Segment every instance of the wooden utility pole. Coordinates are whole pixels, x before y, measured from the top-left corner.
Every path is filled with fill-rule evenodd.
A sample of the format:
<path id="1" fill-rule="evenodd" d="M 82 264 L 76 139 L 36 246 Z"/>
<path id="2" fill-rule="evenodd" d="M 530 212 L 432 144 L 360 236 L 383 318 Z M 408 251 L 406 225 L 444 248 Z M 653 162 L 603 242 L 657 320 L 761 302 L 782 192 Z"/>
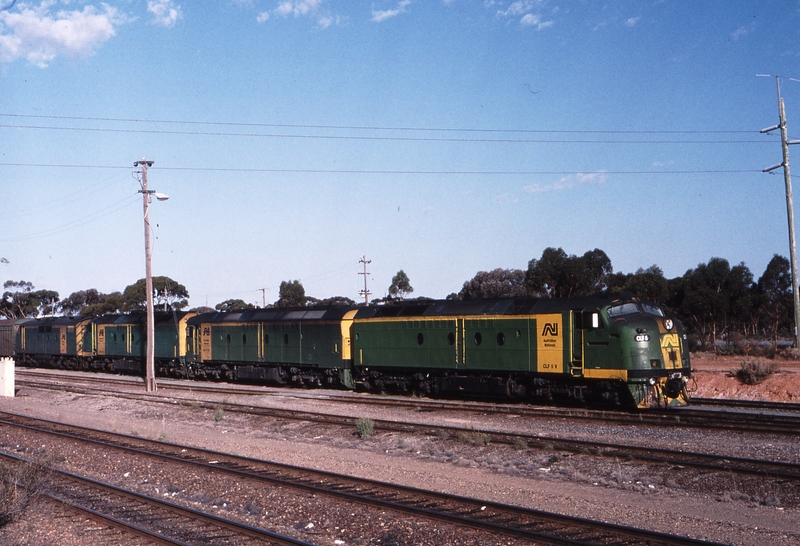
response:
<path id="1" fill-rule="evenodd" d="M 157 392 L 157 384 L 155 379 L 154 358 L 154 310 L 151 259 L 149 208 L 150 196 L 154 191 L 148 189 L 147 168 L 153 165 L 153 161 L 142 160 L 134 162 L 134 167 L 141 167 L 141 192 L 143 196 L 144 224 L 146 275 L 146 296 L 147 300 L 146 331 L 146 392 Z"/>
<path id="2" fill-rule="evenodd" d="M 765 173 L 783 166 L 788 222 L 790 249 L 790 259 L 792 279 L 795 329 L 794 336 L 794 346 L 800 349 L 800 293 L 798 277 L 798 268 L 796 252 L 792 189 L 789 156 L 789 144 L 800 144 L 800 140 L 789 141 L 785 115 L 784 102 L 781 96 L 779 76 L 776 76 L 776 84 L 779 113 L 779 124 L 762 130 L 762 134 L 780 128 L 783 159 L 783 163 L 764 169 Z"/>
<path id="3" fill-rule="evenodd" d="M 793 208 L 792 186 L 791 181 L 789 155 L 789 143 L 785 117 L 784 102 L 780 94 L 780 87 L 779 78 L 776 76 L 776 83 L 779 107 L 779 121 L 781 133 L 783 160 L 784 177 L 787 207 L 788 222 L 789 226 L 790 256 L 793 287 L 794 307 L 795 333 L 795 347 L 800 348 L 800 296 L 796 250 Z"/>
<path id="4" fill-rule="evenodd" d="M 363 264 L 363 272 L 359 272 L 359 275 L 364 275 L 364 289 L 359 294 L 365 298 L 365 304 L 368 305 L 369 303 L 369 297 L 372 293 L 368 291 L 367 284 L 367 277 L 369 273 L 366 268 L 367 264 L 371 263 L 371 260 L 367 260 L 366 256 L 362 256 L 361 260 L 359 260 L 359 263 Z"/>

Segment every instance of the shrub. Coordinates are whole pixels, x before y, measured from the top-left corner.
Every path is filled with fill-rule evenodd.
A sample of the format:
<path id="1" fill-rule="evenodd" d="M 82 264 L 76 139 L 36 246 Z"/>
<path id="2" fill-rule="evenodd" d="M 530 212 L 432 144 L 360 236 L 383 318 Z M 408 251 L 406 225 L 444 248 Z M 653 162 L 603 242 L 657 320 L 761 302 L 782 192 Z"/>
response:
<path id="1" fill-rule="evenodd" d="M 751 385 L 755 385 L 760 383 L 765 380 L 768 376 L 778 371 L 777 366 L 773 363 L 765 361 L 764 359 L 759 358 L 757 359 L 745 359 L 740 364 L 740 368 L 731 370 L 731 375 L 735 377 L 744 384 Z"/>
<path id="2" fill-rule="evenodd" d="M 488 434 L 475 431 L 456 432 L 456 439 L 462 442 L 475 446 L 487 446 L 491 441 L 491 436 Z"/>
<path id="3" fill-rule="evenodd" d="M 787 348 L 779 352 L 780 357 L 786 360 L 800 360 L 800 349 L 792 347 L 791 348 Z"/>
<path id="4" fill-rule="evenodd" d="M 754 357 L 774 358 L 775 354 L 775 349 L 773 345 L 762 345 L 758 344 L 753 346 L 749 352 L 749 356 Z"/>
<path id="5" fill-rule="evenodd" d="M 7 525 L 20 515 L 40 492 L 46 488 L 52 465 L 48 462 L 44 462 L 12 464 L 4 463 L 0 466 L 0 527 Z"/>
<path id="6" fill-rule="evenodd" d="M 367 418 L 359 418 L 356 423 L 358 437 L 362 439 L 368 437 L 372 434 L 374 427 L 374 420 Z"/>
<path id="7" fill-rule="evenodd" d="M 224 411 L 221 407 L 217 407 L 215 410 L 213 418 L 217 422 L 222 420 L 224 416 Z"/>

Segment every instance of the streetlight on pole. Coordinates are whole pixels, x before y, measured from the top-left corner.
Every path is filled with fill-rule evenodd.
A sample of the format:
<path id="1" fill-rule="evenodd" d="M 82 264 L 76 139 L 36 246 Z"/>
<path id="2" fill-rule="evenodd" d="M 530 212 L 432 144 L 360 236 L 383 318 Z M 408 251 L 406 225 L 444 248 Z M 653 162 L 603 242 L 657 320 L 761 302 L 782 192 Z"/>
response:
<path id="1" fill-rule="evenodd" d="M 800 144 L 798 140 L 788 140 L 788 134 L 785 115 L 784 102 L 781 96 L 779 76 L 775 76 L 777 93 L 779 116 L 779 124 L 761 130 L 761 133 L 766 133 L 780 128 L 783 158 L 783 162 L 764 169 L 763 172 L 769 172 L 783 166 L 787 209 L 790 249 L 790 259 L 793 289 L 795 333 L 795 347 L 800 348 L 800 293 L 798 275 L 798 265 L 796 251 L 792 189 L 788 146 L 794 144 Z"/>
<path id="2" fill-rule="evenodd" d="M 144 227 L 145 246 L 146 286 L 147 315 L 146 320 L 146 392 L 157 392 L 157 384 L 155 378 L 154 311 L 152 275 L 151 266 L 150 226 L 149 215 L 149 206 L 151 195 L 155 194 L 156 198 L 161 201 L 167 200 L 168 196 L 148 189 L 147 168 L 153 165 L 153 161 L 143 160 L 134 162 L 134 167 L 141 167 L 142 177 L 140 181 L 142 189 L 138 192 L 143 194 Z"/>

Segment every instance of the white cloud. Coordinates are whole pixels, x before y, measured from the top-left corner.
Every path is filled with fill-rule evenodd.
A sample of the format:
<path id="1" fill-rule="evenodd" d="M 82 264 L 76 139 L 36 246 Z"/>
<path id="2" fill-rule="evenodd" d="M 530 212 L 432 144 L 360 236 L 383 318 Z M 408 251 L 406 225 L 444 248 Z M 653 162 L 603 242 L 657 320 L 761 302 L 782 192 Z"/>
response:
<path id="1" fill-rule="evenodd" d="M 516 204 L 519 201 L 518 198 L 514 198 L 510 197 L 508 193 L 504 193 L 495 196 L 492 200 L 492 202 L 498 205 Z"/>
<path id="2" fill-rule="evenodd" d="M 560 191 L 569 190 L 578 187 L 589 185 L 601 185 L 606 181 L 607 177 L 606 173 L 602 172 L 596 172 L 594 173 L 578 173 L 562 177 L 552 184 L 535 184 L 523 187 L 524 191 L 531 193 L 542 193 L 550 191 Z"/>
<path id="3" fill-rule="evenodd" d="M 655 168 L 659 168 L 676 165 L 675 164 L 675 160 L 673 158 L 672 160 L 664 161 L 657 161 L 653 162 L 652 166 Z"/>
<path id="4" fill-rule="evenodd" d="M 52 0 L 42 2 L 37 8 L 24 4 L 18 5 L 19 11 L 0 11 L 0 62 L 9 63 L 22 58 L 42 68 L 46 67 L 57 57 L 83 58 L 92 55 L 98 47 L 115 35 L 115 27 L 125 22 L 125 17 L 120 15 L 116 8 L 103 4 L 101 9 L 85 5 L 82 10 L 61 10 L 52 15 L 51 8 L 56 4 Z"/>
<path id="5" fill-rule="evenodd" d="M 531 0 L 516 0 L 509 5 L 505 10 L 501 9 L 496 12 L 496 17 L 520 17 L 520 25 L 527 27 L 532 27 L 540 30 L 554 25 L 553 21 L 542 21 L 542 14 L 533 13 L 535 6 L 542 2 Z M 485 7 L 493 7 L 497 2 L 485 3 Z"/>
<path id="6" fill-rule="evenodd" d="M 322 6 L 325 0 L 282 0 L 274 11 L 274 14 L 283 17 L 293 16 L 296 17 L 302 17 L 306 16 L 314 18 L 320 28 L 326 28 L 341 21 L 338 16 L 332 16 L 329 11 Z M 265 13 L 259 16 L 259 23 L 264 21 L 269 17 L 264 17 Z"/>
<path id="7" fill-rule="evenodd" d="M 738 40 L 746 36 L 751 33 L 755 30 L 755 23 L 748 24 L 750 25 L 743 26 L 739 28 L 731 34 L 732 40 Z"/>
<path id="8" fill-rule="evenodd" d="M 283 16 L 293 15 L 296 16 L 307 15 L 318 10 L 320 5 L 323 3 L 323 0 L 287 0 L 279 3 L 276 13 Z"/>
<path id="9" fill-rule="evenodd" d="M 258 15 L 256 19 L 258 23 L 262 23 L 268 20 L 269 20 L 270 14 L 269 16 L 269 12 L 263 12 Z"/>
<path id="10" fill-rule="evenodd" d="M 153 23 L 160 26 L 167 27 L 171 27 L 175 25 L 176 21 L 182 17 L 181 7 L 177 5 L 171 0 L 148 0 L 147 11 L 153 14 Z"/>
<path id="11" fill-rule="evenodd" d="M 407 8 L 412 2 L 412 0 L 401 0 L 395 9 L 372 11 L 372 22 L 381 22 L 388 19 L 396 16 L 405 12 L 406 12 Z"/>
<path id="12" fill-rule="evenodd" d="M 534 26 L 538 30 L 554 25 L 552 21 L 541 21 L 541 16 L 537 14 L 536 15 L 528 13 L 529 14 L 524 15 L 520 21 L 521 26 Z"/>
<path id="13" fill-rule="evenodd" d="M 624 23 L 624 25 L 628 27 L 632 27 L 636 26 L 636 25 L 640 19 L 640 17 L 632 17 L 627 19 Z"/>

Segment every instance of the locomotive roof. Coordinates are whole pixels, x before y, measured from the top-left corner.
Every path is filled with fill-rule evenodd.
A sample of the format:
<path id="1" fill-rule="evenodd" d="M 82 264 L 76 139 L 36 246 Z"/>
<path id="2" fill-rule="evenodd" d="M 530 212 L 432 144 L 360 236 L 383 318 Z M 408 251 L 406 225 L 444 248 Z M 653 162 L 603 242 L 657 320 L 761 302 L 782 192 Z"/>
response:
<path id="1" fill-rule="evenodd" d="M 81 316 L 55 316 L 51 317 L 31 318 L 16 320 L 16 324 L 24 327 L 37 326 L 49 326 L 74 325 L 78 323 L 89 319 L 89 317 Z"/>
<path id="2" fill-rule="evenodd" d="M 619 300 L 626 301 L 633 299 L 632 295 L 614 293 L 572 298 L 538 298 L 526 297 L 502 299 L 461 301 L 451 300 L 421 301 L 400 302 L 392 305 L 359 308 L 356 319 L 393 317 L 436 316 L 489 315 L 521 315 L 560 312 L 571 310 L 598 309 Z"/>
<path id="3" fill-rule="evenodd" d="M 238 311 L 203 313 L 189 319 L 188 324 L 211 323 L 242 322 L 302 321 L 317 320 L 321 321 L 330 320 L 340 320 L 345 313 L 355 308 L 344 306 L 314 306 L 312 307 L 282 308 L 250 309 Z"/>
<path id="4" fill-rule="evenodd" d="M 250 309 L 238 311 L 202 313 L 189 319 L 188 324 L 255 322 L 329 320 L 340 320 L 348 311 L 357 310 L 356 319 L 399 317 L 422 317 L 478 315 L 523 315 L 541 313 L 553 313 L 571 310 L 598 309 L 617 301 L 629 301 L 634 298 L 630 293 L 610 293 L 583 297 L 569 298 L 537 298 L 527 297 L 487 300 L 458 301 L 454 300 L 417 300 L 397 302 L 391 305 L 350 307 L 346 306 L 320 306 L 285 308 Z"/>
<path id="5" fill-rule="evenodd" d="M 147 312 L 134 312 L 129 314 L 115 315 L 106 315 L 93 319 L 94 324 L 141 324 L 146 322 Z M 154 313 L 154 324 L 158 324 L 171 323 L 179 321 L 189 313 L 184 311 L 178 311 L 176 312 L 160 312 Z"/>

